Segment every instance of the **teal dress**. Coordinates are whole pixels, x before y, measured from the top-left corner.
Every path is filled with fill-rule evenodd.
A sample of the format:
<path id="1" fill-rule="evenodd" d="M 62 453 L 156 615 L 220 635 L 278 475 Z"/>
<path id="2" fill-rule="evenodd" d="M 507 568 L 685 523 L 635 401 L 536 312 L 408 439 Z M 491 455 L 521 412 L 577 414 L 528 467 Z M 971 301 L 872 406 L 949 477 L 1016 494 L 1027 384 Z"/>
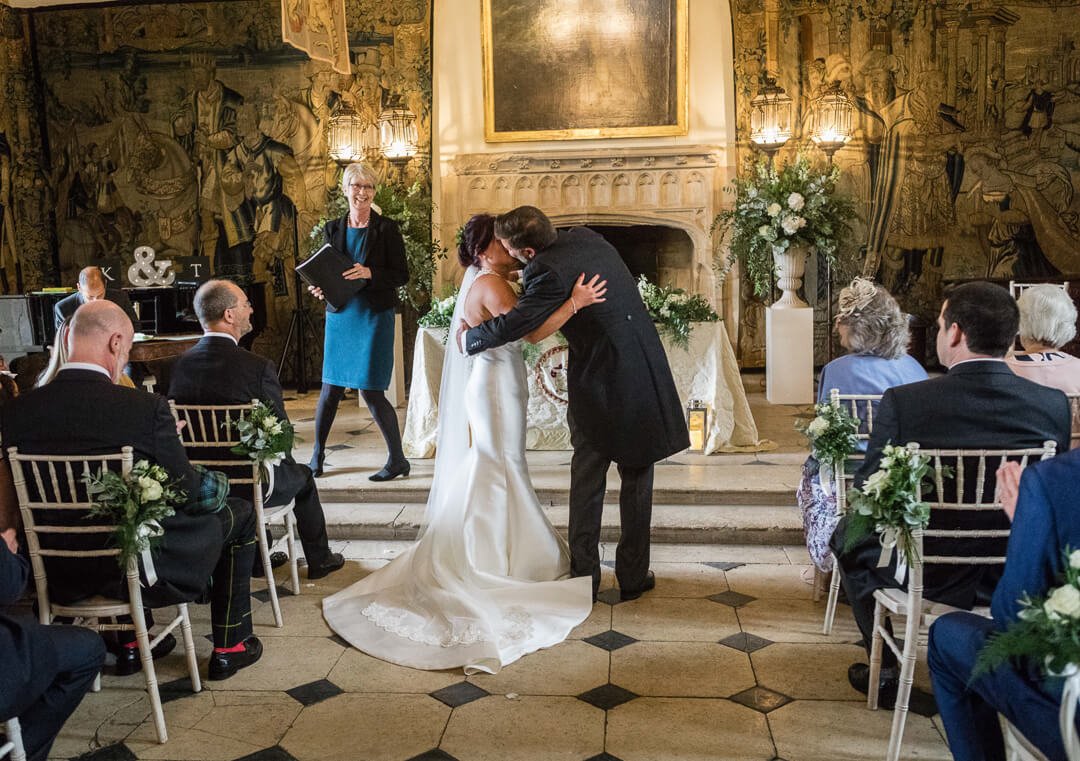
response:
<path id="1" fill-rule="evenodd" d="M 364 291 L 360 291 L 339 312 L 326 312 L 322 383 L 348 388 L 384 391 L 388 388 L 393 367 L 395 311 L 392 307 L 378 312 L 371 309 Z M 366 245 L 367 228 L 350 228 L 346 230 L 346 252 L 356 263 L 364 264 L 367 253 Z"/>

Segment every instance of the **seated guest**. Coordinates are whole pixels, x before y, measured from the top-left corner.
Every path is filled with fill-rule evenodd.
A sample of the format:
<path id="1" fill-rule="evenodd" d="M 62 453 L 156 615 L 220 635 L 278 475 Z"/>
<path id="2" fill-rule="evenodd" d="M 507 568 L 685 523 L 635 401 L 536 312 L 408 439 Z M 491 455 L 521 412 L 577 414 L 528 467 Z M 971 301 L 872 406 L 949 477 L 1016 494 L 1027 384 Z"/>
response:
<path id="1" fill-rule="evenodd" d="M 857 486 L 878 469 L 884 445 L 916 442 L 925 448 L 968 448 L 1005 449 L 1041 447 L 1046 440 L 1056 441 L 1059 451 L 1067 450 L 1069 438 L 1069 408 L 1063 393 L 1015 376 L 1003 360 L 1015 337 L 1019 318 L 1016 302 L 1004 288 L 985 282 L 964 283 L 948 294 L 938 319 L 937 350 L 939 361 L 949 369 L 947 375 L 886 390 L 880 404 L 864 462 L 854 477 Z M 840 564 L 842 585 L 869 653 L 873 632 L 874 590 L 895 586 L 896 557 L 885 567 L 878 567 L 881 547 L 875 535 L 844 553 L 847 521 L 841 520 L 831 542 Z M 928 566 L 924 572 L 924 596 L 929 599 L 970 610 L 979 592 L 989 596 L 1000 575 L 1000 566 L 938 566 Z M 881 704 L 888 706 L 894 700 L 898 674 L 896 660 L 889 648 L 883 648 Z M 849 680 L 858 691 L 867 692 L 869 667 L 858 662 L 849 669 Z M 974 528 L 993 529 L 1006 527 L 987 515 Z M 931 528 L 950 519 L 945 516 L 931 514 Z"/>
<path id="2" fill-rule="evenodd" d="M 194 299 L 194 308 L 205 333 L 199 343 L 183 354 L 174 365 L 168 396 L 181 404 L 244 404 L 256 399 L 268 404 L 282 421 L 287 419 L 281 388 L 273 363 L 238 346 L 238 341 L 251 330 L 252 307 L 245 293 L 233 282 L 226 280 L 211 280 L 199 287 Z M 329 550 L 324 515 L 312 472 L 307 466 L 296 463 L 290 451 L 282 463 L 275 467 L 273 490 L 267 501 L 267 507 L 283 505 L 295 498 L 297 526 L 307 563 L 308 579 L 317 579 L 341 568 L 345 562 L 342 555 Z"/>
<path id="3" fill-rule="evenodd" d="M 68 336 L 70 324 L 70 320 L 66 318 L 57 328 L 53 343 L 50 349 L 50 357 L 49 362 L 45 368 L 40 374 L 35 382 L 35 388 L 45 385 L 55 378 L 59 370 L 68 362 Z M 130 388 L 135 388 L 135 384 L 126 373 L 121 373 L 117 381 L 118 385 Z"/>
<path id="4" fill-rule="evenodd" d="M 992 599 L 992 620 L 969 613 L 951 613 L 937 620 L 930 629 L 929 664 L 936 699 L 954 759 L 964 761 L 1006 758 L 997 714 L 1003 715 L 1051 761 L 1066 761 L 1066 751 L 1057 725 L 1063 680 L 1045 679 L 1038 664 L 1012 662 L 971 681 L 974 664 L 989 634 L 1004 629 L 1017 618 L 1021 597 L 1043 597 L 1063 579 L 1063 551 L 1080 547 L 1080 451 L 1073 451 L 1052 460 L 1031 465 L 1020 479 L 1018 464 L 1010 463 L 998 472 L 999 493 L 1012 523 L 1004 571 Z"/>
<path id="5" fill-rule="evenodd" d="M 1059 389 L 1068 394 L 1080 394 L 1080 359 L 1061 351 L 1061 347 L 1073 339 L 1076 333 L 1077 310 L 1070 296 L 1062 288 L 1052 285 L 1036 285 L 1024 290 L 1017 301 L 1020 313 L 1019 333 L 1024 352 L 1009 358 L 1007 362 L 1015 374 L 1041 384 Z"/>
<path id="6" fill-rule="evenodd" d="M 108 287 L 107 280 L 99 267 L 86 267 L 79 272 L 77 291 L 56 303 L 54 307 L 54 319 L 57 330 L 65 320 L 71 319 L 77 309 L 84 304 L 104 299 L 117 304 L 128 317 L 134 326 L 138 321 L 128 295 L 120 288 Z"/>
<path id="7" fill-rule="evenodd" d="M 146 459 L 165 468 L 187 495 L 187 503 L 177 506 L 175 515 L 162 521 L 164 532 L 155 562 L 158 582 L 144 591 L 146 606 L 155 607 L 203 599 L 209 589 L 213 646 L 207 677 L 212 680 L 223 679 L 260 659 L 263 645 L 252 634 L 250 607 L 250 574 L 256 546 L 254 511 L 248 502 L 227 498 L 229 484 L 222 474 L 196 470 L 189 462 L 177 435 L 176 424 L 164 397 L 118 386 L 114 383 L 126 363 L 134 329 L 122 310 L 110 301 L 96 301 L 80 307 L 72 321 L 69 334 L 70 357 L 52 382 L 22 395 L 0 409 L 0 430 L 5 448 L 13 446 L 28 454 L 87 455 L 116 451 L 127 444 L 133 447 L 135 461 Z M 126 595 L 126 581 L 114 558 L 78 559 L 51 557 L 46 559 L 51 595 L 58 603 L 71 603 L 98 594 L 121 597 Z M 92 535 L 65 535 L 45 539 L 63 547 L 101 541 Z"/>
<path id="8" fill-rule="evenodd" d="M 44 761 L 61 728 L 89 690 L 104 661 L 105 651 L 101 637 L 94 631 L 76 626 L 42 625 L 29 616 L 14 617 L 0 613 L 0 715 L 0 721 L 18 718 L 28 761 Z M 0 531 L 0 605 L 9 605 L 17 601 L 25 589 L 29 575 L 29 562 L 19 554 L 14 527 Z"/>
<path id="9" fill-rule="evenodd" d="M 893 297 L 883 288 L 864 278 L 856 278 L 839 295 L 836 328 L 841 344 L 849 353 L 830 362 L 822 370 L 818 391 L 818 402 L 828 403 L 831 389 L 836 388 L 843 394 L 881 394 L 886 388 L 927 379 L 926 371 L 906 351 L 910 338 L 907 320 Z M 832 570 L 832 557 L 828 544 L 837 522 L 836 499 L 829 484 L 823 491 L 819 478 L 817 461 L 811 456 L 804 465 L 802 477 L 796 496 L 803 518 L 807 549 L 816 567 L 826 573 Z M 861 415 L 866 406 L 860 405 L 858 409 Z M 865 443 L 860 441 L 860 447 L 865 450 Z"/>

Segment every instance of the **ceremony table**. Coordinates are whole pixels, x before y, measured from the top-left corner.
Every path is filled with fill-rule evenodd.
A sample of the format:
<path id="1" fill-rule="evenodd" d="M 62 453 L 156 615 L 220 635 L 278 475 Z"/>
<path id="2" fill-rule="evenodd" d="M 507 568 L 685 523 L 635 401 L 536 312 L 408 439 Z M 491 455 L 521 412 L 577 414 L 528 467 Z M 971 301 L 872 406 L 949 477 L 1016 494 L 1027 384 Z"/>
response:
<path id="1" fill-rule="evenodd" d="M 742 384 L 736 359 L 722 322 L 694 324 L 687 350 L 680 348 L 666 337 L 662 338 L 683 407 L 695 399 L 709 408 L 709 419 L 705 453 L 766 450 L 776 445 L 760 439 Z M 567 450 L 572 449 L 566 419 L 567 394 L 565 369 L 567 350 L 561 335 L 555 334 L 533 348 L 526 344 L 524 349 L 529 389 L 526 447 L 533 450 Z M 447 333 L 444 328 L 420 328 L 415 345 L 412 378 L 403 438 L 404 451 L 408 458 L 431 458 L 435 453 L 440 383 Z"/>

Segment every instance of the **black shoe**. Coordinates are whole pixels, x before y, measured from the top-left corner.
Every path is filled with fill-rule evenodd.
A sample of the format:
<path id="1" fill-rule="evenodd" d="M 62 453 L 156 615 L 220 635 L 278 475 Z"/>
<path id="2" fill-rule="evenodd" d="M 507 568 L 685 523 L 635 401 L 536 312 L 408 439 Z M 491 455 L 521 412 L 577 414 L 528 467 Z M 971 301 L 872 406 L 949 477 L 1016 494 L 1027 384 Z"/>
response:
<path id="1" fill-rule="evenodd" d="M 644 581 L 641 587 L 635 590 L 620 590 L 620 600 L 627 601 L 638 599 L 646 592 L 655 588 L 656 581 L 654 572 L 650 570 L 647 573 Z"/>
<path id="2" fill-rule="evenodd" d="M 282 551 L 275 551 L 270 554 L 271 569 L 279 568 L 289 562 L 289 558 L 288 554 Z M 260 557 L 257 553 L 252 572 L 252 577 L 262 577 L 265 575 Z"/>
<path id="3" fill-rule="evenodd" d="M 109 645 L 109 649 L 116 655 L 115 676 L 128 676 L 142 670 L 142 665 L 138 647 L 129 647 L 114 643 Z M 165 636 L 151 651 L 152 660 L 158 660 L 169 654 L 175 649 L 177 641 L 171 633 Z"/>
<path id="4" fill-rule="evenodd" d="M 253 664 L 259 660 L 263 652 L 263 647 L 259 639 L 252 634 L 244 642 L 244 650 L 236 652 L 213 652 L 210 658 L 207 679 L 213 681 L 224 680 L 234 675 L 237 671 Z"/>
<path id="5" fill-rule="evenodd" d="M 322 453 L 317 456 L 313 454 L 312 460 L 310 461 L 308 466 L 311 470 L 314 477 L 322 477 L 324 470 L 325 458 L 325 454 Z"/>
<path id="6" fill-rule="evenodd" d="M 895 669 L 887 668 L 882 668 L 879 678 L 879 686 L 878 701 L 879 707 L 890 709 L 894 707 L 897 694 L 898 682 L 898 675 Z M 868 694 L 869 687 L 870 669 L 869 664 L 855 663 L 848 668 L 848 680 L 853 688 L 864 695 Z"/>
<path id="7" fill-rule="evenodd" d="M 346 561 L 341 553 L 330 553 L 324 562 L 315 566 L 308 565 L 307 578 L 310 580 L 316 580 L 324 577 L 331 573 L 341 569 Z"/>
<path id="8" fill-rule="evenodd" d="M 408 477 L 411 469 L 410 463 L 406 460 L 402 464 L 394 465 L 387 465 L 375 474 L 369 476 L 369 480 L 376 482 L 381 482 L 391 480 L 397 477 Z"/>

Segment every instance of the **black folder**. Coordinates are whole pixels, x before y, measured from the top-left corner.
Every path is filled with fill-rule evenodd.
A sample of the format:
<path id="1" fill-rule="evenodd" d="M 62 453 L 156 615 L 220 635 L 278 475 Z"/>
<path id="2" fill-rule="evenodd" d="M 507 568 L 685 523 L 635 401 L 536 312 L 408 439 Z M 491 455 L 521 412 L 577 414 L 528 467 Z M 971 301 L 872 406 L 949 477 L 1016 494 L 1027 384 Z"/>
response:
<path id="1" fill-rule="evenodd" d="M 368 285 L 370 281 L 366 279 L 348 280 L 342 277 L 342 273 L 354 266 L 353 260 L 329 244 L 325 245 L 303 262 L 296 266 L 296 272 L 307 284 L 320 288 L 327 303 L 336 311 L 342 309 L 353 296 Z"/>

